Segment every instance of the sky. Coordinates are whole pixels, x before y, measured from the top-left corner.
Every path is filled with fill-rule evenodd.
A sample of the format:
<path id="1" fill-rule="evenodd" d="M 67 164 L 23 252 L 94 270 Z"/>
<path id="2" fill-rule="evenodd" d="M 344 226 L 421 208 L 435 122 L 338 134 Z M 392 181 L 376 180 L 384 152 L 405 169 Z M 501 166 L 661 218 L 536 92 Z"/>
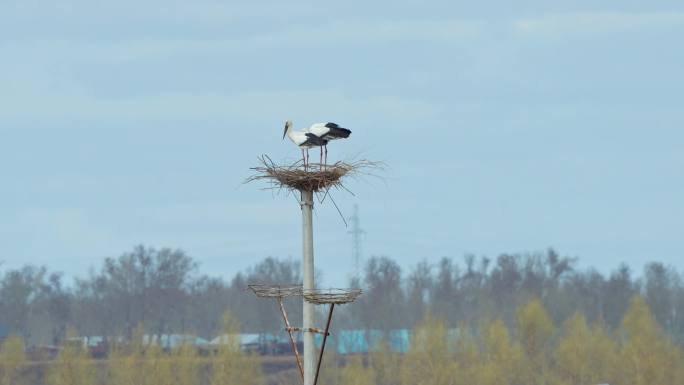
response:
<path id="1" fill-rule="evenodd" d="M 301 213 L 295 197 L 262 189 L 265 185 L 242 183 L 262 153 L 280 162 L 295 161 L 301 153 L 292 143 L 281 140 L 284 121 L 291 118 L 298 129 L 316 122 L 334 121 L 354 131 L 350 139 L 329 145 L 329 160 L 371 159 L 387 165 L 379 175 L 347 180 L 354 195 L 336 191 L 332 197 L 347 218 L 358 204 L 363 235 L 363 256 L 391 256 L 408 272 L 418 261 L 541 251 L 553 246 L 561 255 L 579 258 L 579 266 L 609 272 L 624 261 L 637 271 L 654 259 L 684 270 L 684 110 L 682 103 L 684 84 L 684 6 L 675 1 L 567 2 L 529 1 L 430 1 L 260 2 L 124 0 L 114 2 L 6 0 L 0 4 L 0 269 L 16 268 L 25 264 L 44 265 L 74 278 L 99 267 L 105 257 L 115 257 L 140 244 L 183 249 L 200 263 L 201 272 L 227 278 L 267 257 L 301 258 Z M 317 204 L 314 215 L 316 266 L 323 274 L 323 285 L 342 286 L 353 269 L 351 237 L 333 204 Z"/>

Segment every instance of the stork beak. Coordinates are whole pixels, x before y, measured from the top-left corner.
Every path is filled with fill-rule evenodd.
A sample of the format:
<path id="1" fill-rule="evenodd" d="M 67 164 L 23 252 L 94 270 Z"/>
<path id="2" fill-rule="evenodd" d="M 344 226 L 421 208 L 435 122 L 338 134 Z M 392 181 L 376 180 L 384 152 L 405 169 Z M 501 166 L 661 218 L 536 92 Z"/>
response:
<path id="1" fill-rule="evenodd" d="M 282 139 L 284 140 L 285 136 L 286 136 L 289 124 L 290 123 L 286 121 Z"/>

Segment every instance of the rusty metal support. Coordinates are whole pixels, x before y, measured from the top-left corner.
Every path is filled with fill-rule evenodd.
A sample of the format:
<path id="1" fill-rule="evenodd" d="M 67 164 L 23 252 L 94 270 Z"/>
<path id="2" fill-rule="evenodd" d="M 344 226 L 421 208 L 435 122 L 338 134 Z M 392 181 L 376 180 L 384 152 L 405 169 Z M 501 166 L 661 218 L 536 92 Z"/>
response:
<path id="1" fill-rule="evenodd" d="M 335 304 L 331 303 L 325 331 L 320 352 L 316 371 L 313 385 L 317 385 L 317 381 L 319 376 L 320 369 L 322 361 L 327 338 L 329 334 L 329 330 L 332 318 Z"/>
<path id="2" fill-rule="evenodd" d="M 298 350 L 296 342 L 293 336 L 292 331 L 297 328 L 291 327 L 282 301 L 282 298 L 278 298 L 278 302 L 280 307 L 281 313 L 283 317 L 290 340 L 291 344 L 297 363 L 300 373 L 303 382 L 304 379 L 304 371 L 300 356 Z"/>

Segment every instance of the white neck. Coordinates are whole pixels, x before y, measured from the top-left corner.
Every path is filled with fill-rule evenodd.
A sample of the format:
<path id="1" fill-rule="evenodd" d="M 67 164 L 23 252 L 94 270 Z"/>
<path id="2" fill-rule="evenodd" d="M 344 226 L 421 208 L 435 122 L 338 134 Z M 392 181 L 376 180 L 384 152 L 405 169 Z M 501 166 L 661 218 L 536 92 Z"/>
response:
<path id="1" fill-rule="evenodd" d="M 287 127 L 286 134 L 288 138 L 294 142 L 294 134 L 293 125 L 291 124 L 290 123 Z"/>

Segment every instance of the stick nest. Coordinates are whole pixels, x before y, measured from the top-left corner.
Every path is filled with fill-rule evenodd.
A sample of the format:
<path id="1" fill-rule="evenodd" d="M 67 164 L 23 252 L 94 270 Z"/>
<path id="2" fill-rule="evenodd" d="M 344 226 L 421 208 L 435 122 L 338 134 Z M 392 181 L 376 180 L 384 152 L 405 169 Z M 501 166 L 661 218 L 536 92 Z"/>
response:
<path id="1" fill-rule="evenodd" d="M 332 289 L 313 289 L 303 290 L 303 295 L 305 300 L 310 303 L 317 304 L 344 304 L 352 302 L 363 293 L 361 289 Z"/>
<path id="2" fill-rule="evenodd" d="M 256 296 L 260 297 L 271 298 L 283 298 L 293 296 L 302 296 L 302 285 L 289 285 L 285 286 L 277 285 L 249 284 L 248 287 L 250 289 L 254 292 Z"/>
<path id="3" fill-rule="evenodd" d="M 361 174 L 366 170 L 374 168 L 376 169 L 381 168 L 381 164 L 377 162 L 373 162 L 366 160 L 360 160 L 349 163 L 345 162 L 338 162 L 328 165 L 313 163 L 308 164 L 306 170 L 304 170 L 301 160 L 291 165 L 276 165 L 267 155 L 263 155 L 259 158 L 260 165 L 251 169 L 255 173 L 246 179 L 245 183 L 256 181 L 265 180 L 271 183 L 273 188 L 290 190 L 309 191 L 315 192 L 332 188 L 345 189 L 342 183 L 343 177 Z"/>

